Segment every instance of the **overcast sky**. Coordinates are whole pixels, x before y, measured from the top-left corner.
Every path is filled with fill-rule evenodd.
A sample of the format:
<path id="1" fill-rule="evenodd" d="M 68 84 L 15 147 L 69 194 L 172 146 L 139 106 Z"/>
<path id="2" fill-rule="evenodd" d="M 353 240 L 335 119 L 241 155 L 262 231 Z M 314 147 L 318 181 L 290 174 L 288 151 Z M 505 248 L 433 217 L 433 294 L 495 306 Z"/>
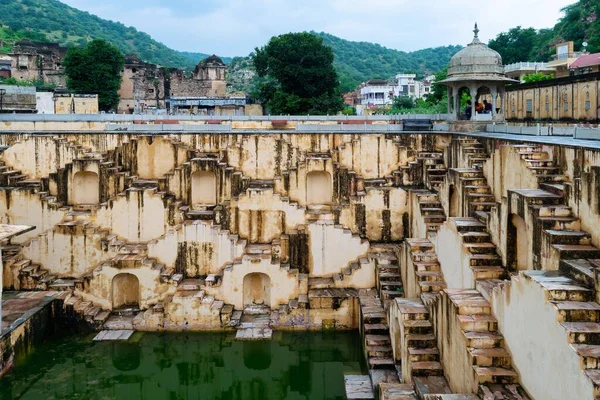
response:
<path id="1" fill-rule="evenodd" d="M 425 48 L 455 44 L 466 45 L 472 38 L 473 23 L 477 21 L 481 30 L 480 37 L 486 42 L 501 32 L 516 26 L 543 28 L 552 27 L 561 15 L 560 9 L 576 1 L 572 0 L 384 0 L 100 0 L 60 0 L 72 6 L 110 20 L 117 21 L 150 34 L 153 38 L 177 50 L 211 53 L 227 56 L 248 55 L 255 47 L 264 45 L 271 36 L 296 31 L 323 31 L 349 40 L 375 42 L 394 49 L 409 51 Z"/>

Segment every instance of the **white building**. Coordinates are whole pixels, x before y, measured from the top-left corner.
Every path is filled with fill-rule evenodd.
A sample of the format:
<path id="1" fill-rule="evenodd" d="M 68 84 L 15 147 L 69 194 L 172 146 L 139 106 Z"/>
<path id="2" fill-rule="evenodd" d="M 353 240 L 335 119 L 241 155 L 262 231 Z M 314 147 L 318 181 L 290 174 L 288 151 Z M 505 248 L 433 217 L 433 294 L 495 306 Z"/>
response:
<path id="1" fill-rule="evenodd" d="M 360 104 L 365 108 L 374 108 L 390 106 L 392 105 L 395 94 L 395 86 L 390 84 L 385 80 L 374 79 L 364 83 L 360 89 Z"/>

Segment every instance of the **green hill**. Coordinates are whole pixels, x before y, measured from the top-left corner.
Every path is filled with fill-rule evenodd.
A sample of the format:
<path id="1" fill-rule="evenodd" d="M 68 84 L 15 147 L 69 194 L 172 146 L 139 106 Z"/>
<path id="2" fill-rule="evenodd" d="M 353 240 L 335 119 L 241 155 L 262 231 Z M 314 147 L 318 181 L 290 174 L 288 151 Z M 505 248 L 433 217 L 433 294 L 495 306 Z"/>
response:
<path id="1" fill-rule="evenodd" d="M 191 69 L 207 54 L 176 51 L 157 41 L 145 33 L 119 23 L 106 20 L 74 8 L 55 0 L 0 0 L 0 51 L 5 52 L 10 50 L 14 42 L 23 38 L 40 41 L 53 41 L 65 46 L 81 46 L 93 39 L 102 38 L 119 47 L 125 54 L 130 53 L 136 54 L 147 62 L 166 66 Z M 362 82 L 375 78 L 386 79 L 403 72 L 413 72 L 422 77 L 427 74 L 436 72 L 444 68 L 455 53 L 460 50 L 460 46 L 449 46 L 422 50 L 409 53 L 391 49 L 373 43 L 348 41 L 329 34 L 312 32 L 323 38 L 324 42 L 332 47 L 335 55 L 335 66 L 340 76 L 342 92 L 352 90 Z M 253 74 L 252 67 L 248 57 L 236 57 L 236 61 L 232 65 L 232 78 L 230 91 L 249 91 Z M 222 58 L 226 63 L 230 63 L 232 58 Z"/>
<path id="2" fill-rule="evenodd" d="M 399 73 L 415 73 L 421 78 L 428 74 L 438 72 L 447 66 L 452 56 L 460 50 L 462 46 L 451 46 L 432 48 L 411 52 L 405 52 L 387 48 L 374 43 L 349 41 L 326 33 L 313 33 L 323 38 L 324 43 L 331 46 L 334 52 L 335 58 L 334 64 L 340 77 L 342 91 L 348 91 L 353 89 L 362 82 L 375 78 L 382 79 L 387 79 Z"/>
<path id="3" fill-rule="evenodd" d="M 145 33 L 119 23 L 105 20 L 89 13 L 73 8 L 56 0 L 0 0 L 0 25 L 8 26 L 11 32 L 21 32 L 21 37 L 36 40 L 40 39 L 39 35 L 43 35 L 48 41 L 54 41 L 66 46 L 81 46 L 93 39 L 100 38 L 104 39 L 119 47 L 125 53 L 135 53 L 145 61 L 162 65 L 189 69 L 194 67 L 199 61 L 209 55 L 198 53 L 178 52 L 155 40 Z M 4 49 L 9 48 L 11 42 L 9 38 Z"/>

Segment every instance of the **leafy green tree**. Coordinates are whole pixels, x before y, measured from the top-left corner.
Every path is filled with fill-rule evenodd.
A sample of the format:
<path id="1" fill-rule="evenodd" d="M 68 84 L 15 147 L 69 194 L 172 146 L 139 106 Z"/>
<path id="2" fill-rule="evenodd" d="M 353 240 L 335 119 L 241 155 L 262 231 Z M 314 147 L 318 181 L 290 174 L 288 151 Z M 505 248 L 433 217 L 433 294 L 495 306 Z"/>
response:
<path id="1" fill-rule="evenodd" d="M 439 82 L 446 79 L 448 71 L 447 67 L 439 72 L 435 74 L 435 81 L 434 83 L 431 88 L 431 92 L 425 96 L 428 103 L 435 105 L 441 102 L 447 102 L 447 87 L 443 85 L 435 83 L 435 82 Z"/>
<path id="2" fill-rule="evenodd" d="M 323 114 L 336 113 L 342 110 L 344 106 L 338 88 L 338 76 L 333 66 L 333 53 L 330 47 L 323 45 L 323 39 L 309 33 L 290 33 L 271 38 L 268 44 L 261 48 L 256 48 L 253 61 L 258 77 L 268 79 L 262 84 L 260 95 L 272 114 Z"/>
<path id="3" fill-rule="evenodd" d="M 86 48 L 70 48 L 63 62 L 67 79 L 67 87 L 76 93 L 85 94 L 99 94 L 99 109 L 106 111 L 116 107 L 119 101 L 118 91 L 121 85 L 121 75 L 124 64 L 124 57 L 118 48 L 101 39 L 96 39 L 87 44 Z"/>
<path id="4" fill-rule="evenodd" d="M 409 96 L 398 96 L 394 98 L 394 99 L 392 108 L 395 109 L 402 110 L 415 108 L 415 102 L 413 98 Z"/>
<path id="5" fill-rule="evenodd" d="M 519 62 L 530 61 L 530 55 L 535 52 L 535 40 L 537 33 L 534 28 L 528 28 L 524 29 L 520 26 L 510 29 L 509 32 L 501 33 L 494 39 L 490 40 L 489 47 L 498 52 L 502 56 L 503 62 L 505 65 Z"/>
<path id="6" fill-rule="evenodd" d="M 554 78 L 554 74 L 545 74 L 541 72 L 525 75 L 522 80 L 526 83 L 540 82 L 541 81 L 550 80 Z"/>

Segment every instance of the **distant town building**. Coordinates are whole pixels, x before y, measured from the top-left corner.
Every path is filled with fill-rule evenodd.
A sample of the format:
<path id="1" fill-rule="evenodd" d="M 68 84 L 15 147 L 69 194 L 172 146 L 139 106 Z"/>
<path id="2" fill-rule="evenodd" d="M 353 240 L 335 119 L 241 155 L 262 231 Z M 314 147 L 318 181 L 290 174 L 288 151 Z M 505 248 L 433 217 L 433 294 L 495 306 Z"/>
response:
<path id="1" fill-rule="evenodd" d="M 62 60 L 66 54 L 67 49 L 61 46 L 57 43 L 51 43 L 37 42 L 26 40 L 22 40 L 15 43 L 13 50 L 9 55 L 11 58 L 11 76 L 19 80 L 40 81 L 54 85 L 59 88 L 66 88 L 66 78 L 62 64 Z"/>
<path id="2" fill-rule="evenodd" d="M 538 73 L 542 73 L 546 75 L 554 74 L 555 69 L 549 66 L 548 63 L 540 62 L 519 62 L 511 64 L 505 66 L 505 70 L 506 76 L 512 79 L 524 82 L 525 76 Z"/>
<path id="3" fill-rule="evenodd" d="M 389 83 L 388 81 L 379 79 L 373 79 L 366 82 L 360 89 L 360 105 L 365 108 L 373 108 L 391 106 L 396 93 L 395 85 Z"/>
<path id="4" fill-rule="evenodd" d="M 581 55 L 578 59 L 569 66 L 570 74 L 572 76 L 579 75 L 583 75 L 587 74 L 600 72 L 600 53 Z"/>

